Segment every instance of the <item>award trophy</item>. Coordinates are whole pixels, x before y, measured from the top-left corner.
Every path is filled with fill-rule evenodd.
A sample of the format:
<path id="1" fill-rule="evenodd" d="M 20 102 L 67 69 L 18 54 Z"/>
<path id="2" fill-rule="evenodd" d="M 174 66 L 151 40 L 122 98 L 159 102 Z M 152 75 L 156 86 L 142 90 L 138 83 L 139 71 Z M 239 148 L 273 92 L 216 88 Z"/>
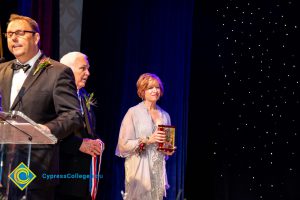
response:
<path id="1" fill-rule="evenodd" d="M 164 152 L 173 152 L 175 149 L 175 126 L 167 125 L 158 125 L 158 130 L 163 131 L 165 132 L 166 138 L 165 142 L 163 143 L 158 143 L 158 147 L 157 150 Z"/>

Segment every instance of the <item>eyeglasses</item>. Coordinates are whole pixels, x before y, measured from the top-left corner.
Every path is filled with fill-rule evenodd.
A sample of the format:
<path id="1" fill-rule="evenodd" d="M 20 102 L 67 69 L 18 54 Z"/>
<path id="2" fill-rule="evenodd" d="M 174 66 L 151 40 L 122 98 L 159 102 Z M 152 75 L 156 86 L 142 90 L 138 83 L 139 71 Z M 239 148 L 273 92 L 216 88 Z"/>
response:
<path id="1" fill-rule="evenodd" d="M 4 33 L 4 36 L 7 38 L 11 38 L 13 35 L 14 34 L 18 37 L 26 35 L 24 34 L 27 33 L 31 33 L 35 34 L 37 32 L 33 31 L 22 30 L 18 30 L 14 32 L 10 32 Z"/>

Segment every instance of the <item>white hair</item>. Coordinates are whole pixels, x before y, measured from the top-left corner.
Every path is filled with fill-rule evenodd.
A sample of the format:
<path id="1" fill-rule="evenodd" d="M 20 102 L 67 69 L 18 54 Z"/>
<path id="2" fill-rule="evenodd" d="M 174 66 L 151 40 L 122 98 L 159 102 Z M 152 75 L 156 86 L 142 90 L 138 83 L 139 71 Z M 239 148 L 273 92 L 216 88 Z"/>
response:
<path id="1" fill-rule="evenodd" d="M 60 59 L 60 63 L 65 64 L 65 65 L 71 67 L 69 68 L 73 68 L 75 64 L 76 60 L 78 57 L 82 57 L 82 56 L 86 58 L 87 56 L 84 54 L 80 52 L 74 51 L 75 52 L 70 52 L 66 54 Z"/>

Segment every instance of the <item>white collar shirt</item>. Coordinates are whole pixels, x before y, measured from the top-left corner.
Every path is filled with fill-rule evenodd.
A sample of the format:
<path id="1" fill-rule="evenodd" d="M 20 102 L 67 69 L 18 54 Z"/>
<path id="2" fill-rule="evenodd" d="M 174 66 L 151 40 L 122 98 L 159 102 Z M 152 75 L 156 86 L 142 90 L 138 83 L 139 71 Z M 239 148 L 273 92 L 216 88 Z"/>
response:
<path id="1" fill-rule="evenodd" d="M 11 91 L 10 98 L 10 107 L 11 107 L 14 101 L 22 87 L 25 80 L 29 74 L 32 69 L 34 64 L 41 55 L 42 54 L 40 50 L 39 50 L 37 54 L 31 59 L 27 62 L 22 64 L 28 64 L 31 66 L 25 73 L 22 69 L 16 70 L 14 70 L 14 74 L 13 74 Z M 18 60 L 16 61 L 19 63 L 20 63 Z"/>

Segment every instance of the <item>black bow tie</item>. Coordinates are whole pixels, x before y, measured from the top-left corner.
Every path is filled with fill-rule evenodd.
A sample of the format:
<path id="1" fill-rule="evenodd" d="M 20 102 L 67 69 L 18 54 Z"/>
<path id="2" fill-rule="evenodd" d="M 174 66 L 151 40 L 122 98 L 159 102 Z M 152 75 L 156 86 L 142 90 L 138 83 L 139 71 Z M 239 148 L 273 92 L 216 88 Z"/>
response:
<path id="1" fill-rule="evenodd" d="M 25 73 L 31 66 L 28 64 L 24 65 L 19 63 L 15 63 L 12 65 L 12 69 L 14 70 L 18 70 L 22 68 Z"/>

